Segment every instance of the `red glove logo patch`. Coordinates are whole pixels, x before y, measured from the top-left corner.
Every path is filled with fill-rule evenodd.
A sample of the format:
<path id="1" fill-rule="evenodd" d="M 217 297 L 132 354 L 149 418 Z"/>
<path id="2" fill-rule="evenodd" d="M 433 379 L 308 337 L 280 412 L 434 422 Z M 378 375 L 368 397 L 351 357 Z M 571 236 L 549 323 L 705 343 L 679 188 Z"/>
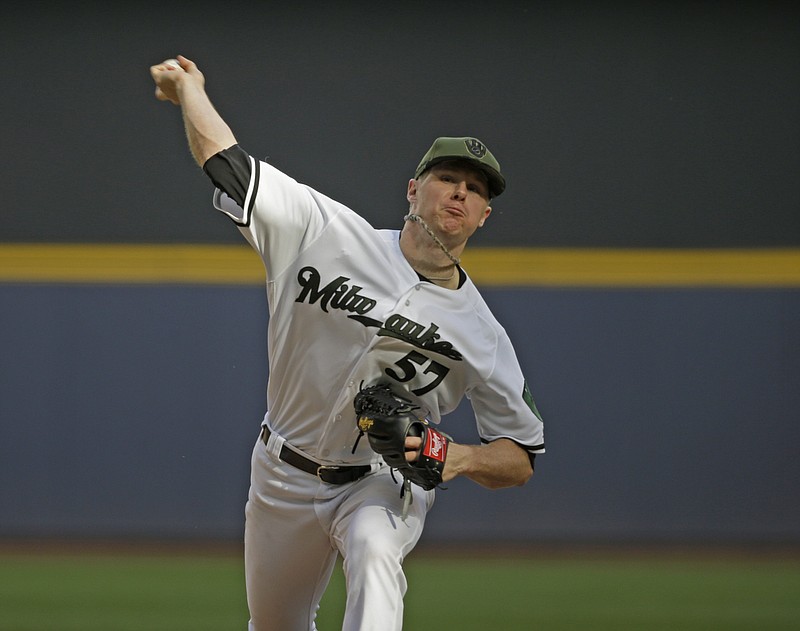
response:
<path id="1" fill-rule="evenodd" d="M 428 428 L 426 432 L 426 441 L 422 451 L 423 455 L 440 462 L 444 462 L 446 458 L 447 445 L 447 441 L 442 434 L 432 428 Z"/>

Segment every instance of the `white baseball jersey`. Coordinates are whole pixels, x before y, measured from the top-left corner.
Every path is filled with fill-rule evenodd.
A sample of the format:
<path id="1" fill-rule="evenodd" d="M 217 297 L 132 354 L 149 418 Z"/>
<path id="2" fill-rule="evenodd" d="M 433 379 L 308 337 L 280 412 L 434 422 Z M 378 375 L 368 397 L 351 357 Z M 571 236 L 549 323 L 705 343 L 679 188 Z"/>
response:
<path id="1" fill-rule="evenodd" d="M 469 278 L 453 291 L 421 279 L 405 259 L 399 247 L 399 230 L 375 230 L 365 219 L 343 205 L 298 182 L 267 163 L 250 158 L 250 172 L 243 209 L 217 188 L 214 205 L 232 218 L 263 261 L 267 272 L 269 377 L 265 423 L 293 446 L 323 464 L 367 464 L 381 461 L 364 440 L 351 453 L 358 434 L 352 400 L 361 386 L 388 381 L 395 391 L 407 393 L 434 423 L 456 408 L 464 395 L 470 399 L 481 440 L 488 442 L 505 437 L 513 440 L 532 454 L 544 452 L 543 426 L 532 400 L 510 340 Z"/>

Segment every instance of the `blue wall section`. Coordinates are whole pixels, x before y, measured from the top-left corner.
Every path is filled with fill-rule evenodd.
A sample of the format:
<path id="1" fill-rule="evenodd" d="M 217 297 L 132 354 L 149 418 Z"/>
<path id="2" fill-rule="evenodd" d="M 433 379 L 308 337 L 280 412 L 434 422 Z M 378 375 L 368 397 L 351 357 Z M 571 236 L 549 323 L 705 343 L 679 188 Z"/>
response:
<path id="1" fill-rule="evenodd" d="M 11 286 L 0 289 L 2 308 L 0 376 L 0 530 L 11 533 L 74 534 L 230 535 L 241 530 L 241 508 L 245 498 L 249 455 L 263 413 L 266 335 L 262 325 L 266 301 L 260 288 L 239 289 L 176 287 L 92 287 L 70 286 L 36 287 Z"/>
<path id="2" fill-rule="evenodd" d="M 800 357 L 800 292 L 764 290 L 567 290 L 526 288 L 484 290 L 487 301 L 511 334 L 546 422 L 548 453 L 538 459 L 535 479 L 525 487 L 491 492 L 460 478 L 439 494 L 425 534 L 426 541 L 518 540 L 523 541 L 648 539 L 797 541 L 800 537 L 800 425 Z M 264 409 L 266 300 L 260 287 L 20 285 L 0 286 L 0 536 L 26 535 L 240 537 L 248 479 L 249 456 Z M 446 429 L 461 441 L 477 436 L 467 405 L 445 419 Z"/>
<path id="3" fill-rule="evenodd" d="M 800 292 L 676 290 L 558 291 L 484 291 L 495 312 L 513 334 L 545 420 L 548 453 L 539 460 L 533 483 L 523 489 L 481 494 L 480 506 L 467 504 L 475 492 L 462 481 L 438 497 L 440 520 L 433 520 L 428 535 L 446 538 L 452 524 L 466 539 L 491 530 L 519 539 L 726 539 L 797 540 L 800 530 L 800 467 L 798 463 L 800 384 Z"/>

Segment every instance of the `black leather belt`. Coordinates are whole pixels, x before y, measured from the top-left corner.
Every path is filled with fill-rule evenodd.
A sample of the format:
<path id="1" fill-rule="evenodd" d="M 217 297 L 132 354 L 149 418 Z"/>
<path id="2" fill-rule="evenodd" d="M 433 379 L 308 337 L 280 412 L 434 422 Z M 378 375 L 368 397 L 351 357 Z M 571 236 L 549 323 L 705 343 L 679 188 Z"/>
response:
<path id="1" fill-rule="evenodd" d="M 301 455 L 284 444 L 280 452 L 280 459 L 289 464 L 309 474 L 317 477 L 324 482 L 335 485 L 345 484 L 356 480 L 370 472 L 372 466 L 366 465 L 343 466 L 335 465 L 322 465 Z M 266 445 L 270 436 L 270 430 L 264 425 L 261 435 L 261 439 Z"/>

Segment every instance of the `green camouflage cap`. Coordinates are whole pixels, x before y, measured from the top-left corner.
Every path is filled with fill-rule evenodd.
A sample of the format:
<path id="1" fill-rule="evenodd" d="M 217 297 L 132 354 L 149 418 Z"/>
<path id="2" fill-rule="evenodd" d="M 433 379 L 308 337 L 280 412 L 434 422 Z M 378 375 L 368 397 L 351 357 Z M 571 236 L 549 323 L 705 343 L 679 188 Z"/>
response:
<path id="1" fill-rule="evenodd" d="M 471 137 L 441 137 L 436 139 L 417 167 L 414 178 L 418 178 L 427 170 L 438 163 L 448 160 L 465 160 L 484 172 L 488 179 L 490 197 L 495 198 L 505 190 L 505 180 L 500 171 L 500 165 L 485 145 L 478 139 Z"/>

